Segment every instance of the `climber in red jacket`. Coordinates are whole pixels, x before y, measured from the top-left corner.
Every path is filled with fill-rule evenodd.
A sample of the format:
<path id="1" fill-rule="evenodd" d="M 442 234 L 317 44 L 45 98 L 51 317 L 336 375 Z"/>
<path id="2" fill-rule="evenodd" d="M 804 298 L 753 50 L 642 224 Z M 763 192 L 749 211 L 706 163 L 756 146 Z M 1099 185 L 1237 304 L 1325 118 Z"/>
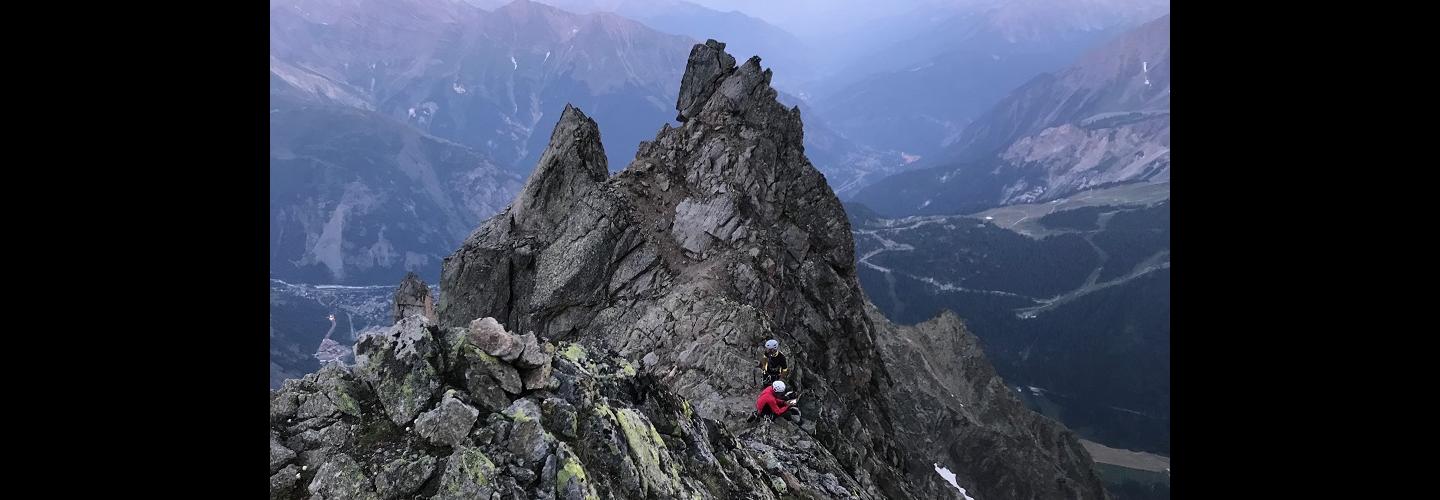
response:
<path id="1" fill-rule="evenodd" d="M 794 406 L 798 398 L 793 392 L 786 393 L 786 384 L 782 381 L 775 381 L 770 386 L 765 388 L 756 400 L 756 412 L 746 421 L 752 421 L 762 416 L 770 420 L 776 415 L 780 415 L 795 424 L 800 426 L 801 418 L 799 407 Z M 789 398 L 782 401 L 781 397 Z"/>

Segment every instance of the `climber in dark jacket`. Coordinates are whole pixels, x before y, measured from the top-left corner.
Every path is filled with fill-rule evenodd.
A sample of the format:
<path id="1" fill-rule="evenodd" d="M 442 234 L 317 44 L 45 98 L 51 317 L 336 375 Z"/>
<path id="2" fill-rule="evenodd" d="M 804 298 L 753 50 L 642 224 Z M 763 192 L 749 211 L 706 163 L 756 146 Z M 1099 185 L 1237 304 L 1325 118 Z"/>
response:
<path id="1" fill-rule="evenodd" d="M 786 393 L 786 384 L 782 381 L 775 381 L 770 386 L 765 388 L 756 400 L 756 412 L 746 421 L 752 421 L 761 417 L 773 420 L 774 416 L 779 415 L 797 425 L 801 424 L 801 417 L 799 408 L 795 406 L 797 396 L 792 392 Z M 781 397 L 788 397 L 788 400 L 782 400 Z"/>
<path id="2" fill-rule="evenodd" d="M 779 343 L 774 339 L 766 340 L 765 347 L 765 353 L 759 368 L 764 372 L 764 384 L 768 386 L 776 381 L 783 380 L 789 372 L 785 356 L 778 351 Z"/>

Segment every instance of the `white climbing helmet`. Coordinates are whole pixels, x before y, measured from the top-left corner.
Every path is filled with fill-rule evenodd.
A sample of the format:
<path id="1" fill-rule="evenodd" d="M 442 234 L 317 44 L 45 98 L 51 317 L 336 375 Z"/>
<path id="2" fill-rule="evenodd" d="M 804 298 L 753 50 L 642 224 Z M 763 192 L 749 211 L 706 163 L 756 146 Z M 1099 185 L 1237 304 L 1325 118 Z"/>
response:
<path id="1" fill-rule="evenodd" d="M 772 387 L 775 393 L 783 393 L 786 389 L 786 384 L 782 381 L 777 380 L 772 383 Z"/>
<path id="2" fill-rule="evenodd" d="M 778 349 L 779 344 L 778 340 L 770 339 L 765 342 L 765 347 L 768 349 Z"/>

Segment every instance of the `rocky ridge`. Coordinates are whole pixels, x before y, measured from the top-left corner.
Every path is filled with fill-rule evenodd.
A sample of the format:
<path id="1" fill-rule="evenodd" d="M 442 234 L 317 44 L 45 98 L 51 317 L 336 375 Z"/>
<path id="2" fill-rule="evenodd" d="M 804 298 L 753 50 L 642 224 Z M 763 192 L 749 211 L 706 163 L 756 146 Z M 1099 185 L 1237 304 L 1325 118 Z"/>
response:
<path id="1" fill-rule="evenodd" d="M 951 468 L 972 496 L 988 498 L 1104 498 L 1104 492 L 1083 449 L 1063 427 L 1027 411 L 994 375 L 973 337 L 955 320 L 914 328 L 892 327 L 869 305 L 856 279 L 850 227 L 838 199 L 804 155 L 799 109 L 780 106 L 758 57 L 739 64 L 713 39 L 692 48 L 677 105 L 681 127 L 664 126 L 626 169 L 610 177 L 595 121 L 567 106 L 538 165 L 515 202 L 472 234 L 443 264 L 438 324 L 418 315 L 357 342 L 355 370 L 328 369 L 283 388 L 272 400 L 272 451 L 272 471 L 280 496 L 381 496 L 544 498 L 959 498 L 959 492 L 934 473 L 935 462 Z M 755 345 L 777 337 L 796 368 L 790 382 L 801 391 L 807 424 L 745 425 L 758 389 Z M 926 390 L 936 384 L 967 389 L 946 395 Z"/>

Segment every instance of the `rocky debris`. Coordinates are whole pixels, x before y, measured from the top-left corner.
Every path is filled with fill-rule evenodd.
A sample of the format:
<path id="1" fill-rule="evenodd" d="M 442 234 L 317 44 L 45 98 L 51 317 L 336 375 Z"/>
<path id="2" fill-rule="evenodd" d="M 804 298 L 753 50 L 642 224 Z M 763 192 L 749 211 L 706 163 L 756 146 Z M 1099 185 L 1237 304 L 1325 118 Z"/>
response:
<path id="1" fill-rule="evenodd" d="M 516 466 L 512 466 L 508 468 L 508 472 L 515 480 L 517 485 L 522 486 L 522 487 L 531 485 L 535 479 L 536 474 L 532 469 Z"/>
<path id="2" fill-rule="evenodd" d="M 403 319 L 412 315 L 421 315 L 433 322 L 437 319 L 434 300 L 430 292 L 429 286 L 411 271 L 406 276 L 397 289 L 394 298 L 394 310 L 393 317 L 394 323 L 398 323 Z"/>
<path id="3" fill-rule="evenodd" d="M 422 316 L 410 316 L 397 323 L 393 328 L 363 336 L 356 344 L 358 374 L 377 394 L 386 412 L 396 425 L 406 425 L 418 415 L 423 407 L 439 390 L 441 386 L 437 371 L 432 361 L 440 347 L 428 330 L 434 326 Z"/>
<path id="4" fill-rule="evenodd" d="M 519 394 L 522 390 L 522 379 L 517 369 L 510 363 L 516 360 L 518 356 L 508 361 L 485 353 L 481 347 L 474 345 L 467 345 L 461 349 L 458 356 L 460 365 L 465 371 L 467 380 L 479 378 L 482 382 L 486 376 L 506 392 L 512 394 Z"/>
<path id="5" fill-rule="evenodd" d="M 545 457 L 549 452 L 555 438 L 543 428 L 543 420 L 538 407 L 531 400 L 523 399 L 516 402 L 529 403 L 524 411 L 505 412 L 513 421 L 508 438 L 507 451 L 521 460 L 524 465 L 531 467 L 541 464 Z"/>
<path id="6" fill-rule="evenodd" d="M 481 449 L 460 445 L 448 458 L 446 468 L 440 480 L 439 490 L 433 498 L 437 500 L 464 500 L 489 497 L 496 489 L 499 469 Z"/>
<path id="7" fill-rule="evenodd" d="M 300 480 L 301 474 L 299 466 L 291 464 L 272 474 L 270 478 L 270 498 L 275 499 L 279 499 L 290 498 Z"/>
<path id="8" fill-rule="evenodd" d="M 517 336 L 505 330 L 495 318 L 487 317 L 473 320 L 469 326 L 470 340 L 485 353 L 499 358 L 508 363 L 515 361 L 524 351 L 524 345 Z"/>
<path id="9" fill-rule="evenodd" d="M 549 386 L 552 380 L 553 367 L 550 355 L 545 355 L 540 365 L 525 372 L 523 377 L 525 390 L 533 390 L 545 388 Z"/>
<path id="10" fill-rule="evenodd" d="M 442 403 L 432 410 L 423 414 L 415 420 L 414 430 L 437 446 L 454 446 L 467 436 L 477 420 L 479 415 L 479 410 L 465 404 L 455 397 L 456 392 L 452 390 L 445 394 Z"/>
<path id="11" fill-rule="evenodd" d="M 380 466 L 374 480 L 377 493 L 386 500 L 410 496 L 419 491 L 423 484 L 432 477 L 436 469 L 437 458 L 426 455 L 421 455 L 414 458 L 398 458 Z"/>
<path id="12" fill-rule="evenodd" d="M 605 498 L 779 498 L 775 482 L 759 479 L 769 477 L 757 452 L 762 443 L 731 435 L 722 424 L 705 418 L 654 376 L 640 372 L 613 351 L 567 343 L 543 344 L 540 351 L 552 353 L 553 379 L 564 380 L 563 389 L 527 389 L 514 396 L 499 391 L 506 405 L 486 415 L 466 402 L 477 400 L 467 389 L 464 375 L 472 366 L 458 361 L 436 377 L 447 386 L 441 396 L 424 401 L 410 429 L 396 425 L 388 414 L 381 392 L 368 387 L 388 385 L 384 379 L 373 382 L 351 375 L 352 368 L 332 368 L 288 384 L 272 397 L 272 498 L 494 498 L 600 499 Z M 764 449 L 778 461 L 800 464 L 816 460 L 835 469 L 795 476 L 800 479 L 834 477 L 837 484 L 854 482 L 818 441 L 793 428 L 790 440 Z M 389 337 L 409 335 L 411 344 L 436 346 L 433 357 L 457 356 L 477 348 L 466 334 L 453 346 L 443 340 L 454 334 L 431 325 L 399 325 L 378 334 Z M 357 414 L 331 411 L 297 422 L 298 401 L 323 396 L 322 387 L 335 387 L 352 380 Z M 378 376 L 405 379 L 413 374 L 384 371 Z M 426 364 L 396 364 L 424 373 Z"/>
<path id="13" fill-rule="evenodd" d="M 270 473 L 274 474 L 296 457 L 295 453 L 284 446 L 276 438 L 276 434 L 272 432 L 270 440 Z"/>
<path id="14" fill-rule="evenodd" d="M 314 478 L 307 487 L 313 494 L 312 498 L 333 499 L 337 500 L 348 499 L 379 499 L 371 483 L 358 464 L 349 456 L 342 453 L 334 456 L 316 471 Z"/>
<path id="15" fill-rule="evenodd" d="M 549 361 L 549 355 L 540 348 L 534 333 L 528 333 L 519 337 L 519 341 L 523 347 L 523 353 L 514 361 L 517 368 L 526 369 L 538 368 L 545 364 Z"/>

